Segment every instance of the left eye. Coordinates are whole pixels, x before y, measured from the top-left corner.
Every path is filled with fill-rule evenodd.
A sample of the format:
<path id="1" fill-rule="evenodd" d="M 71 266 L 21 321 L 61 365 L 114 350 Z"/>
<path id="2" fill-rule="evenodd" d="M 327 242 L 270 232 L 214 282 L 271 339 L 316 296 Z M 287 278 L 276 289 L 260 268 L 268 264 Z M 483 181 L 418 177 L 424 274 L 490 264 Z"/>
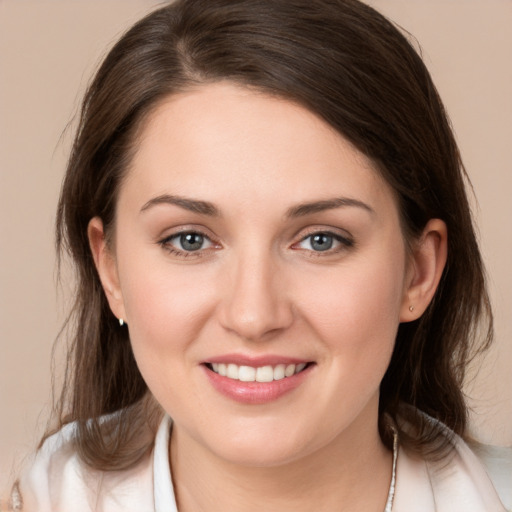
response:
<path id="1" fill-rule="evenodd" d="M 299 248 L 318 252 L 322 252 L 337 248 L 342 244 L 349 246 L 350 242 L 342 237 L 326 232 L 318 232 L 307 236 L 297 244 Z"/>
<path id="2" fill-rule="evenodd" d="M 197 251 L 211 247 L 212 243 L 210 239 L 204 235 L 196 232 L 182 232 L 167 239 L 167 243 L 171 245 L 177 249 L 186 252 L 192 252 Z"/>

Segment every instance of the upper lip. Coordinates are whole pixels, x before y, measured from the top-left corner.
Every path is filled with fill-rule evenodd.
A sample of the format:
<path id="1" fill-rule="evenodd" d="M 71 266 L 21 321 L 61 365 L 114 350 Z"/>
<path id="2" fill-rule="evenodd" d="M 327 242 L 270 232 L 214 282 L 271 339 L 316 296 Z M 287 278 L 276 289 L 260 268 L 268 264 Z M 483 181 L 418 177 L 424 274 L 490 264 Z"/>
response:
<path id="1" fill-rule="evenodd" d="M 265 366 L 275 366 L 281 364 L 298 364 L 311 362 L 311 360 L 301 358 L 279 355 L 266 355 L 254 356 L 239 354 L 224 354 L 206 359 L 202 364 L 211 363 L 217 363 L 234 364 L 238 366 L 250 366 L 255 368 Z"/>

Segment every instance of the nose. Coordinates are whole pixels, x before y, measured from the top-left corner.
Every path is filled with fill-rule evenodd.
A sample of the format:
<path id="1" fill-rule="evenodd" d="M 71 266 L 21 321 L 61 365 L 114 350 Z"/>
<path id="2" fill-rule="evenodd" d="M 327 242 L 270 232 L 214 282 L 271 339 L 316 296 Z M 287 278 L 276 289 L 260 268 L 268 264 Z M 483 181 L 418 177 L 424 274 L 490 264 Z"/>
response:
<path id="1" fill-rule="evenodd" d="M 243 257 L 238 257 L 228 273 L 228 278 L 224 288 L 223 298 L 220 308 L 220 321 L 224 328 L 242 338 L 251 341 L 266 340 L 289 327 L 293 321 L 293 308 L 289 299 L 283 275 L 278 266 L 271 256 L 255 251 Z"/>

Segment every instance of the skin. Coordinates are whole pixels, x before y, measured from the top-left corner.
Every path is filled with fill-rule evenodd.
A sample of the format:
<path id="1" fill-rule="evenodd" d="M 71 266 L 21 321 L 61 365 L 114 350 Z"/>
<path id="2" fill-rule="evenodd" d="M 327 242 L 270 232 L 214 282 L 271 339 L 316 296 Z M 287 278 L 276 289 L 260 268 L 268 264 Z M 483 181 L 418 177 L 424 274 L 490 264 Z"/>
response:
<path id="1" fill-rule="evenodd" d="M 92 219 L 89 226 L 91 249 L 113 313 L 127 322 L 136 361 L 153 395 L 174 421 L 170 453 L 175 489 L 180 511 L 210 510 L 213 502 L 221 510 L 302 510 L 383 511 L 391 476 L 391 455 L 381 442 L 377 429 L 379 385 L 390 360 L 399 323 L 418 319 L 433 296 L 446 260 L 446 229 L 443 221 L 432 219 L 410 251 L 406 250 L 394 194 L 367 158 L 319 118 L 301 106 L 227 83 L 216 83 L 170 97 L 155 109 L 143 127 L 137 150 L 119 193 L 113 244 L 107 244 L 100 218 Z M 304 359 L 313 363 L 299 386 L 278 399 L 264 404 L 240 404 L 215 390 L 206 376 L 204 361 L 226 354 L 250 356 L 275 355 Z M 204 243 L 198 251 L 185 251 L 177 233 L 194 231 L 204 235 Z M 311 243 L 313 233 L 331 233 L 332 249 L 320 251 Z M 207 202 L 211 212 L 201 203 L 182 202 L 183 198 Z M 300 211 L 299 206 L 313 203 L 318 206 Z M 342 198 L 335 204 L 317 203 Z"/>

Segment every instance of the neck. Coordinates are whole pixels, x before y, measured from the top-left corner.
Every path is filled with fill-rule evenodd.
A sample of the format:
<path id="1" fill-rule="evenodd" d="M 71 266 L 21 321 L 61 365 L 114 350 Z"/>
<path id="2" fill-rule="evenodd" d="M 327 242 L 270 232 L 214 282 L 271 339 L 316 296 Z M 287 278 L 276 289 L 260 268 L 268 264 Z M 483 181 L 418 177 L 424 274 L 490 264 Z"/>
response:
<path id="1" fill-rule="evenodd" d="M 171 439 L 171 462 L 175 491 L 179 512 L 193 512 L 210 511 L 214 502 L 216 510 L 236 510 L 240 512 L 250 512 L 263 510 L 331 512 L 335 511 L 380 512 L 384 510 L 391 479 L 392 453 L 383 446 L 378 433 L 376 419 L 371 426 L 354 424 L 321 449 L 289 463 L 268 467 L 256 467 L 236 464 L 219 457 L 196 442 L 175 426 Z"/>

